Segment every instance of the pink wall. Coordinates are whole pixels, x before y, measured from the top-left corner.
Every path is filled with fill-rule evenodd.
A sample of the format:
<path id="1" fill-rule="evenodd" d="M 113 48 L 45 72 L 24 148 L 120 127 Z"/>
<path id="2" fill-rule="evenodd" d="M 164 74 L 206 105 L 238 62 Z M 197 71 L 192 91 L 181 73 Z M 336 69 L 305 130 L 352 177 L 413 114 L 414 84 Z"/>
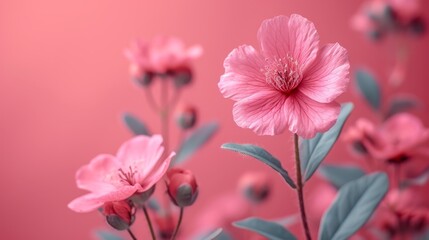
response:
<path id="1" fill-rule="evenodd" d="M 222 98 L 217 87 L 218 78 L 223 72 L 223 60 L 233 48 L 243 43 L 256 44 L 256 32 L 262 20 L 280 14 L 298 13 L 314 21 L 324 43 L 338 41 L 349 50 L 352 69 L 365 65 L 376 72 L 384 82 L 391 63 L 387 45 L 370 43 L 349 27 L 349 19 L 362 1 L 327 0 L 323 1 L 296 1 L 280 0 L 258 1 L 239 0 L 205 1 L 197 0 L 119 1 L 115 0 L 93 1 L 79 0 L 69 1 L 47 0 L 1 0 L 0 5 L 0 170 L 1 199 L 0 204 L 0 239 L 91 239 L 91 230 L 105 226 L 97 213 L 77 214 L 65 207 L 69 201 L 83 193 L 75 187 L 74 172 L 98 153 L 114 153 L 119 145 L 131 136 L 120 122 L 120 112 L 130 111 L 145 119 L 155 132 L 160 128 L 157 119 L 150 113 L 142 92 L 131 84 L 128 73 L 128 64 L 121 52 L 136 37 L 152 37 L 159 34 L 174 35 L 184 39 L 187 44 L 201 43 L 205 50 L 204 56 L 195 63 L 196 81 L 186 92 L 184 100 L 194 103 L 199 108 L 202 121 L 217 120 L 221 125 L 221 131 L 207 147 L 196 155 L 186 166 L 193 170 L 198 178 L 201 191 L 197 203 L 187 214 L 185 221 L 191 222 L 213 197 L 225 190 L 231 189 L 243 170 L 270 170 L 255 161 L 218 149 L 223 142 L 251 142 L 265 147 L 283 160 L 285 166 L 292 171 L 291 152 L 291 137 L 289 133 L 274 137 L 256 137 L 251 131 L 238 128 L 232 120 L 232 102 Z M 401 91 L 414 93 L 425 103 L 429 103 L 427 59 L 429 55 L 428 34 L 424 38 L 413 41 L 408 77 Z M 266 205 L 256 212 L 263 217 L 279 217 L 296 210 L 295 194 L 276 175 L 272 175 L 277 190 Z M 350 90 L 339 99 L 343 101 L 354 101 L 357 106 L 349 124 L 361 115 L 370 115 L 369 109 Z M 354 161 L 346 151 L 343 144 L 338 145 L 327 161 Z M 429 116 L 422 111 L 418 113 L 429 126 Z M 425 17 L 429 16 L 427 7 Z"/>

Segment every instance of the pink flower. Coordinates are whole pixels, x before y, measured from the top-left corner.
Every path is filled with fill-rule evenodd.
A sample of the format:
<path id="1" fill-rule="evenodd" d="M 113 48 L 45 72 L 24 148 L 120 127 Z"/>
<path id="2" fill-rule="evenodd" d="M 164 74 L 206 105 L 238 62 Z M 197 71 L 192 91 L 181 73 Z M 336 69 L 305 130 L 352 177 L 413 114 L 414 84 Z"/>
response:
<path id="1" fill-rule="evenodd" d="M 202 52 L 202 47 L 198 45 L 195 45 L 187 49 L 184 44 L 180 39 L 172 37 L 159 36 L 150 41 L 143 41 L 145 40 L 136 41 L 130 48 L 125 50 L 125 55 L 131 63 L 130 70 L 131 74 L 135 77 L 139 77 L 143 73 L 165 73 L 169 71 L 173 71 L 179 69 L 189 69 L 190 67 L 191 61 L 201 56 Z"/>
<path id="2" fill-rule="evenodd" d="M 379 140 L 376 144 L 368 139 L 363 139 L 363 144 L 373 158 L 388 161 L 394 163 L 399 163 L 423 152 L 421 146 L 429 140 L 429 129 L 425 128 L 420 119 L 408 113 L 400 113 L 391 117 L 378 128 L 376 134 Z"/>
<path id="3" fill-rule="evenodd" d="M 319 47 L 319 37 L 313 23 L 297 14 L 289 16 L 279 16 L 264 21 L 258 31 L 258 39 L 260 43 L 261 52 L 248 45 L 243 45 L 233 50 L 224 61 L 225 72 L 222 76 L 218 85 L 223 96 L 236 101 L 233 108 L 233 117 L 238 126 L 251 129 L 259 135 L 273 135 L 280 134 L 286 129 L 305 138 L 311 138 L 318 132 L 325 132 L 335 123 L 340 111 L 340 105 L 334 100 L 345 91 L 349 81 L 349 64 L 346 50 L 337 43 Z"/>
<path id="4" fill-rule="evenodd" d="M 133 194 L 145 192 L 155 185 L 163 176 L 168 169 L 171 158 L 176 154 L 173 152 L 165 159 L 160 159 L 165 149 L 161 145 L 163 140 L 160 135 L 155 135 L 151 137 L 145 136 L 135 137 L 121 145 L 116 156 L 102 154 L 95 157 L 89 164 L 82 167 L 76 173 L 77 187 L 91 192 L 77 198 L 69 203 L 68 207 L 77 212 L 88 212 L 98 208 L 107 202 L 119 201 L 124 200 L 132 196 Z"/>

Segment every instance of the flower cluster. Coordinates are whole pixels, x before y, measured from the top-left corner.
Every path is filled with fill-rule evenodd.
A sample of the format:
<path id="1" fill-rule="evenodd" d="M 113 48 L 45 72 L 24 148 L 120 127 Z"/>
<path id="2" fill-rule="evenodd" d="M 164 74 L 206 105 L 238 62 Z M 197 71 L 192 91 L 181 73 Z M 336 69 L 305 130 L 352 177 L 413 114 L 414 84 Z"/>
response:
<path id="1" fill-rule="evenodd" d="M 367 0 L 362 6 L 359 12 L 353 17 L 352 22 L 353 28 L 364 33 L 373 40 L 379 40 L 391 33 L 399 33 L 408 32 L 414 35 L 422 35 L 425 31 L 426 26 L 422 16 L 421 5 L 420 0 Z"/>

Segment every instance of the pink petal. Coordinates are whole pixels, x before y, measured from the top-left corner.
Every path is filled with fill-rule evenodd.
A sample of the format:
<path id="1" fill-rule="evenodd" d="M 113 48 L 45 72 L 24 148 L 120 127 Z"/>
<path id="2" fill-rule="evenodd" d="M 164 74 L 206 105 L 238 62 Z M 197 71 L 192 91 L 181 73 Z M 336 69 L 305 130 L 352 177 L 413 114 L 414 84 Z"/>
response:
<path id="1" fill-rule="evenodd" d="M 122 144 L 118 151 L 117 156 L 118 161 L 121 162 L 122 166 L 127 170 L 129 166 L 137 170 L 138 178 L 145 178 L 149 172 L 151 172 L 155 165 L 156 165 L 164 150 L 161 144 L 162 144 L 163 140 L 161 135 L 154 135 L 150 137 L 146 136 L 138 136 L 133 138 Z"/>
<path id="2" fill-rule="evenodd" d="M 175 156 L 175 152 L 172 152 L 166 159 L 162 161 L 158 161 L 158 163 L 156 167 L 152 168 L 152 172 L 151 170 L 147 175 L 146 178 L 140 180 L 139 182 L 142 187 L 142 189 L 138 192 L 143 192 L 148 190 L 149 189 L 159 181 L 160 181 L 168 169 L 170 165 L 171 159 Z"/>
<path id="3" fill-rule="evenodd" d="M 240 100 L 267 88 L 265 77 L 262 71 L 265 64 L 265 60 L 252 46 L 246 45 L 242 45 L 231 52 L 224 61 L 225 73 L 221 77 L 218 87 L 225 98 L 230 98 L 235 101 Z"/>
<path id="4" fill-rule="evenodd" d="M 332 101 L 345 91 L 349 82 L 349 70 L 350 66 L 348 60 L 347 51 L 337 43 L 333 44 L 329 44 L 322 47 L 316 59 L 304 74 L 303 79 L 299 87 L 300 91 L 309 97 L 319 102 L 326 103 Z"/>
<path id="5" fill-rule="evenodd" d="M 302 72 L 305 72 L 307 68 L 313 62 L 317 55 L 319 48 L 319 36 L 315 27 L 313 23 L 307 19 L 301 16 L 296 14 L 291 14 L 289 21 L 289 48 L 291 52 L 293 57 L 300 63 Z"/>
<path id="6" fill-rule="evenodd" d="M 233 109 L 233 117 L 237 125 L 243 128 L 249 128 L 259 135 L 274 135 L 282 133 L 286 127 L 287 121 L 287 117 L 284 113 L 283 108 L 286 98 L 286 96 L 275 90 L 266 90 L 264 91 L 260 91 L 254 94 L 249 97 L 235 103 Z"/>
<path id="7" fill-rule="evenodd" d="M 316 58 L 319 44 L 319 36 L 313 23 L 301 16 L 296 14 L 294 14 L 289 17 L 285 16 L 279 16 L 263 21 L 258 32 L 258 39 L 261 45 L 262 51 L 265 57 L 273 58 L 271 57 L 283 58 L 290 56 L 297 60 L 301 68 L 301 71 L 305 72 L 309 64 Z"/>
<path id="8" fill-rule="evenodd" d="M 97 156 L 88 164 L 82 167 L 77 171 L 76 176 L 76 181 L 79 188 L 94 192 L 104 191 L 106 190 L 110 190 L 114 187 L 109 183 L 108 177 L 119 168 L 120 164 L 119 163 L 114 156 L 109 155 L 105 154 L 102 154 Z"/>
<path id="9" fill-rule="evenodd" d="M 340 106 L 337 102 L 325 103 L 320 103 L 313 100 L 300 92 L 297 92 L 286 99 L 284 106 L 284 111 L 287 117 L 287 123 L 291 132 L 295 133 L 304 138 L 308 139 L 314 137 L 317 132 L 324 132 L 330 129 L 335 123 L 340 112 Z"/>
<path id="10" fill-rule="evenodd" d="M 124 200 L 128 198 L 141 188 L 138 184 L 133 186 L 124 186 L 113 191 L 107 192 L 102 194 L 98 193 L 90 193 L 77 198 L 68 204 L 68 207 L 74 211 L 79 212 L 89 212 L 94 210 L 102 206 L 105 202 L 116 201 Z"/>

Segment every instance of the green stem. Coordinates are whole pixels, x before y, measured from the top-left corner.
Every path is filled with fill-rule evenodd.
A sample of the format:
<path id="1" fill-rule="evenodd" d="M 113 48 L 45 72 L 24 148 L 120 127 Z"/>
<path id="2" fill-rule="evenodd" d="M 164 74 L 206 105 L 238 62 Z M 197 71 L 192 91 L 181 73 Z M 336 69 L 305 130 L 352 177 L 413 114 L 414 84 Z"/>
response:
<path id="1" fill-rule="evenodd" d="M 300 158 L 299 154 L 299 150 L 298 135 L 294 134 L 295 157 L 296 168 L 297 184 L 297 188 L 296 188 L 298 196 L 301 216 L 302 221 L 306 237 L 307 240 L 311 240 L 311 236 L 309 227 L 306 215 L 304 201 L 303 190 L 303 186 L 301 170 Z"/>
<path id="2" fill-rule="evenodd" d="M 129 227 L 127 230 L 127 231 L 133 240 L 137 240 L 137 239 Z"/>
<path id="3" fill-rule="evenodd" d="M 156 240 L 156 235 L 155 235 L 153 227 L 148 213 L 146 206 L 143 206 L 142 208 L 146 219 L 148 224 L 148 226 L 150 230 L 151 235 L 153 240 Z"/>
<path id="4" fill-rule="evenodd" d="M 181 225 L 182 220 L 184 211 L 184 208 L 182 207 L 181 206 L 180 211 L 178 222 L 175 229 L 173 234 L 171 240 L 175 240 L 176 237 L 178 233 L 179 229 Z"/>

